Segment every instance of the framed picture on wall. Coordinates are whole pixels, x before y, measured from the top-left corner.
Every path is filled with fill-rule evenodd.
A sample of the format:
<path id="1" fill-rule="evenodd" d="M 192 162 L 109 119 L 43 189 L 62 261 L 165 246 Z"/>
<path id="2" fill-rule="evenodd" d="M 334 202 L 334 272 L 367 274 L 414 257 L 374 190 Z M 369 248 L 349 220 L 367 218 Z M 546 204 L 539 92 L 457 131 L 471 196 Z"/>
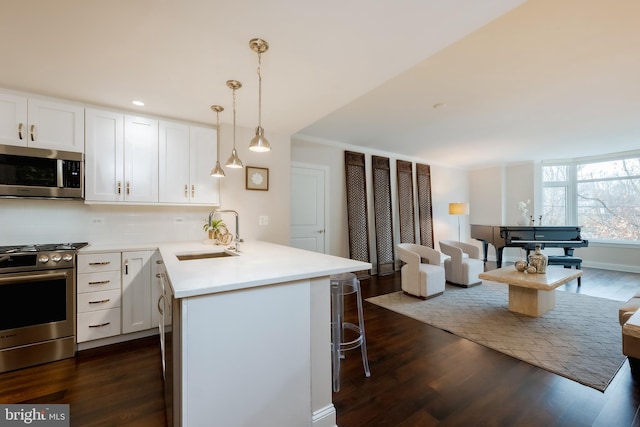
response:
<path id="1" fill-rule="evenodd" d="M 257 190 L 268 191 L 269 187 L 269 169 L 260 167 L 246 166 L 246 190 Z"/>

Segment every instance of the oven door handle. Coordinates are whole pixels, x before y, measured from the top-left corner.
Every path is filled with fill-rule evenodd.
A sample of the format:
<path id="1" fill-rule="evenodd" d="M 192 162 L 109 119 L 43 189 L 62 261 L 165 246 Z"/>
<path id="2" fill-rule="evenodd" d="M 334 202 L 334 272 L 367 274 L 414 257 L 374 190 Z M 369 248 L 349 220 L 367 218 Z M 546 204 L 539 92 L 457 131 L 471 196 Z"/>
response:
<path id="1" fill-rule="evenodd" d="M 55 272 L 57 273 L 39 274 L 32 274 L 21 276 L 16 276 L 10 277 L 0 278 L 0 285 L 4 284 L 13 283 L 21 283 L 35 281 L 39 281 L 55 279 L 59 278 L 67 280 L 66 279 L 68 276 L 68 272 Z"/>

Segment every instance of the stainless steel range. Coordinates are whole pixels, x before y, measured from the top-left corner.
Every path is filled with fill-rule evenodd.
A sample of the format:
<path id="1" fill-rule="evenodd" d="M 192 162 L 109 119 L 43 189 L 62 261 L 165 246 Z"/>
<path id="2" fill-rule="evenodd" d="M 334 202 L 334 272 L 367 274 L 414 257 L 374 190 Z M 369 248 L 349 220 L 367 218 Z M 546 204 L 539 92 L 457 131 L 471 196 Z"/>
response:
<path id="1" fill-rule="evenodd" d="M 18 246 L 0 246 L 0 373 L 11 370 L 75 356 L 76 348 L 75 334 L 76 288 L 76 251 L 88 243 L 54 244 Z"/>

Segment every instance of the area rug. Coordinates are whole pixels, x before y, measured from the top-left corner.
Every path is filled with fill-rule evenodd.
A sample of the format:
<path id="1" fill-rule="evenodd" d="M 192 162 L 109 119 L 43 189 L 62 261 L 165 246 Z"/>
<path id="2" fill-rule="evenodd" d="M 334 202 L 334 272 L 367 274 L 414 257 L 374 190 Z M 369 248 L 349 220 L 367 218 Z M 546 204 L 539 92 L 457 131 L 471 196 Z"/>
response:
<path id="1" fill-rule="evenodd" d="M 366 301 L 410 317 L 570 379 L 603 392 L 626 359 L 621 352 L 621 330 L 618 321 L 618 308 L 623 302 L 556 290 L 556 308 L 537 318 L 510 312 L 508 308 L 508 286 L 485 280 L 481 285 L 469 289 L 448 285 L 443 295 L 425 301 L 399 292 L 373 297 Z"/>

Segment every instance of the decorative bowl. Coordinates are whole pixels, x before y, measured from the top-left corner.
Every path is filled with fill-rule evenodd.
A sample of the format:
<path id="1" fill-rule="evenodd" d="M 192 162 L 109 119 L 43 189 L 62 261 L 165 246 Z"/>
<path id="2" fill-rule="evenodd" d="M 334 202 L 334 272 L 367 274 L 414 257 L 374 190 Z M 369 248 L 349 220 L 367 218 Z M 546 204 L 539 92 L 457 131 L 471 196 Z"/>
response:
<path id="1" fill-rule="evenodd" d="M 516 261 L 515 261 L 514 265 L 517 271 L 522 272 L 524 272 L 527 266 L 527 262 L 523 260 L 518 260 Z"/>

